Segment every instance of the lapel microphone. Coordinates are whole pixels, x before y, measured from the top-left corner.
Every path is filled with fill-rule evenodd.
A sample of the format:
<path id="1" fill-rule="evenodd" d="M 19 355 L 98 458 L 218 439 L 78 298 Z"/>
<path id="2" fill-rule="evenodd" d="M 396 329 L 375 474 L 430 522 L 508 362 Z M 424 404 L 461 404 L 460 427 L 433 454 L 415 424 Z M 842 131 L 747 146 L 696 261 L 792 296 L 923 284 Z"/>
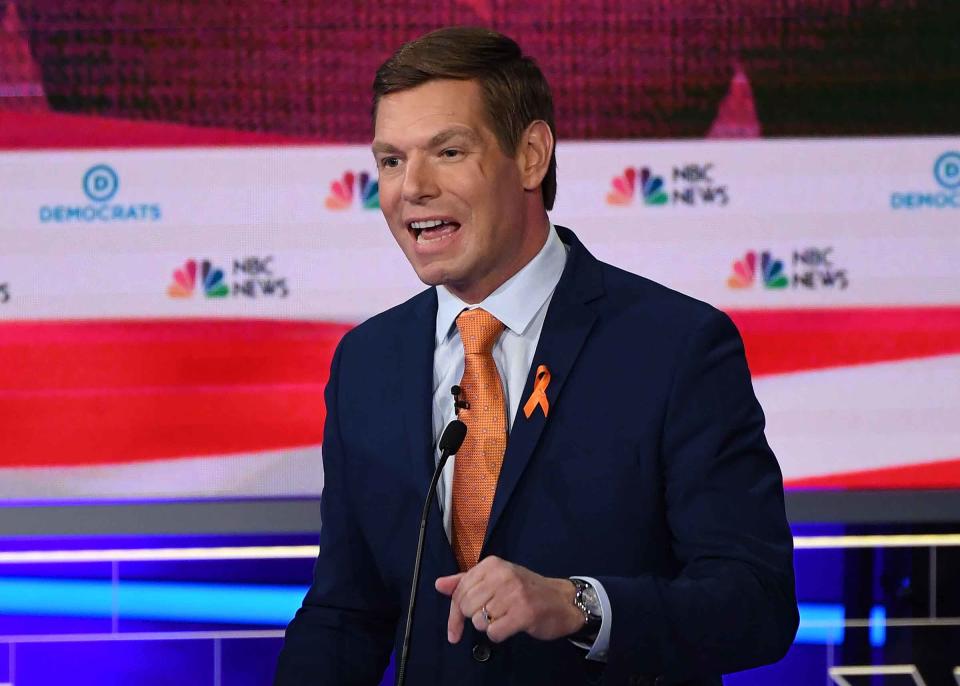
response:
<path id="1" fill-rule="evenodd" d="M 409 651 L 414 612 L 421 571 L 425 534 L 430 509 L 441 473 L 448 458 L 459 450 L 467 433 L 467 426 L 460 420 L 454 419 L 445 428 L 439 441 L 440 457 L 433 473 L 421 515 L 419 533 L 403 640 L 397 675 L 396 686 L 404 686 L 405 674 Z"/>
<path id="2" fill-rule="evenodd" d="M 451 386 L 451 391 L 454 401 L 455 414 L 458 418 L 461 409 L 469 409 L 470 406 L 468 401 L 461 399 L 462 391 L 461 387 L 458 385 Z"/>

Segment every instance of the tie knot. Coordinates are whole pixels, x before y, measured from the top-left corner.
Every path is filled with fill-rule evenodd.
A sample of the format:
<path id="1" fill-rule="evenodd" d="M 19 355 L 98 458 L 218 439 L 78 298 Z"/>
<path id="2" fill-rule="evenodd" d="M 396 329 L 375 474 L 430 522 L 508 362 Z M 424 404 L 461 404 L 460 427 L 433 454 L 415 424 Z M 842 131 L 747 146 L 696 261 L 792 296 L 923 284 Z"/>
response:
<path id="1" fill-rule="evenodd" d="M 465 354 L 491 354 L 493 346 L 505 328 L 502 322 L 485 310 L 478 308 L 471 310 L 465 310 L 458 315 L 456 322 L 464 348 Z"/>

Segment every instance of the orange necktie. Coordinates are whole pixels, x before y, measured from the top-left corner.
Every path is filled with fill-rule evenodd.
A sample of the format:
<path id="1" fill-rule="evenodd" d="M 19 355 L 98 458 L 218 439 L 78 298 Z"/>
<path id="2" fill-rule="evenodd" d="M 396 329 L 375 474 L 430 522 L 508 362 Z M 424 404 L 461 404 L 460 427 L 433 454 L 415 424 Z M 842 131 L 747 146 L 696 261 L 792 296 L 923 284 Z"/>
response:
<path id="1" fill-rule="evenodd" d="M 504 330 L 504 325 L 484 309 L 462 311 L 456 321 L 464 348 L 464 373 L 460 384 L 464 398 L 470 406 L 460 411 L 459 417 L 468 427 L 466 438 L 456 455 L 452 497 L 453 547 L 461 570 L 465 571 L 477 564 L 482 546 L 507 442 L 506 410 L 502 385 L 492 354 L 492 348 Z"/>

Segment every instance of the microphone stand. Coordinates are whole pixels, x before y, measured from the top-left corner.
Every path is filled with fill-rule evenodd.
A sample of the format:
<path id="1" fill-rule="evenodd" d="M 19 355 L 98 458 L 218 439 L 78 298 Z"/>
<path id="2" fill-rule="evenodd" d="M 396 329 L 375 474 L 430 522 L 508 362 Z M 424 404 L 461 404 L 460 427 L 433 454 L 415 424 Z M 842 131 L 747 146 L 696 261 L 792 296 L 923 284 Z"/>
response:
<path id="1" fill-rule="evenodd" d="M 441 454 L 432 477 L 421 515 L 418 541 L 417 545 L 403 640 L 400 658 L 398 665 L 396 686 L 404 686 L 415 606 L 421 572 L 425 533 L 430 509 L 443 468 L 450 455 L 455 454 L 462 444 L 467 430 L 466 425 L 459 420 L 455 419 L 448 424 L 443 433 L 439 443 Z"/>

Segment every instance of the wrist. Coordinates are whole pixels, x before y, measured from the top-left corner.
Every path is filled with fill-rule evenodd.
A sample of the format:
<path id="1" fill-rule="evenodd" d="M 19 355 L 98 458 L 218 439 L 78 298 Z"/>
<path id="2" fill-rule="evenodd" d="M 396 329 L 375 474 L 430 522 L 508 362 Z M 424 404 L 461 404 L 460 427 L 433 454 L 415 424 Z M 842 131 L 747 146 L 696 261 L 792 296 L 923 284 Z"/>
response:
<path id="1" fill-rule="evenodd" d="M 571 636 L 578 633 L 584 628 L 585 622 L 584 614 L 576 605 L 575 600 L 577 592 L 577 588 L 573 585 L 569 579 L 563 578 L 554 579 L 557 590 L 561 599 L 561 607 L 563 611 L 563 636 Z"/>

